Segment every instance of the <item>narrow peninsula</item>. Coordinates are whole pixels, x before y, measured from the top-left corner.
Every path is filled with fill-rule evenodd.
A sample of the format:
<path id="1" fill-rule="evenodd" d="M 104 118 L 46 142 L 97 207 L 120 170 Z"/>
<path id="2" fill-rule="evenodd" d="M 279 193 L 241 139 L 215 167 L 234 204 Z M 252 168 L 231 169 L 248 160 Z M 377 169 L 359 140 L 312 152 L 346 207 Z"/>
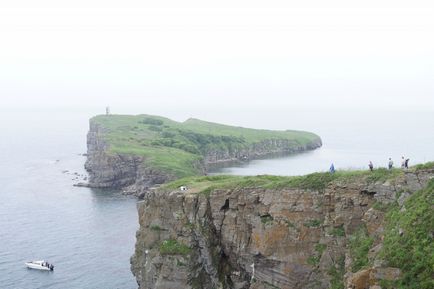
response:
<path id="1" fill-rule="evenodd" d="M 190 176 L 205 175 L 213 166 L 271 156 L 295 153 L 318 148 L 322 145 L 320 137 L 310 132 L 289 130 L 283 131 L 265 130 L 237 127 L 208 122 L 196 119 L 189 119 L 183 122 L 177 122 L 163 117 L 147 115 L 101 115 L 91 118 L 90 123 L 90 128 L 87 139 L 88 151 L 88 156 L 86 164 L 90 177 L 88 186 L 104 188 L 121 188 L 128 192 L 139 194 L 144 190 L 156 184 L 160 184 L 180 178 Z"/>

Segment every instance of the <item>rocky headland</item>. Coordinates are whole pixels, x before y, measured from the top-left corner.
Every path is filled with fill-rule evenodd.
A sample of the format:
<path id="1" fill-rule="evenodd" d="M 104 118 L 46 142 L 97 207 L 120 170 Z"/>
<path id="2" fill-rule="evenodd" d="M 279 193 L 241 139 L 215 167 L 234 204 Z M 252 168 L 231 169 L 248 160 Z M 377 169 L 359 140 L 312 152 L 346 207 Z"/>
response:
<path id="1" fill-rule="evenodd" d="M 102 188 L 119 188 L 127 192 L 138 195 L 143 194 L 149 188 L 156 184 L 160 184 L 183 177 L 206 174 L 211 167 L 236 161 L 240 162 L 252 159 L 281 154 L 289 154 L 317 148 L 321 146 L 321 139 L 313 133 L 298 131 L 276 131 L 249 129 L 218 124 L 192 119 L 180 123 L 161 117 L 145 115 L 132 116 L 114 115 L 102 115 L 90 119 L 90 127 L 87 138 L 87 160 L 85 166 L 89 174 L 89 183 L 77 185 Z"/>

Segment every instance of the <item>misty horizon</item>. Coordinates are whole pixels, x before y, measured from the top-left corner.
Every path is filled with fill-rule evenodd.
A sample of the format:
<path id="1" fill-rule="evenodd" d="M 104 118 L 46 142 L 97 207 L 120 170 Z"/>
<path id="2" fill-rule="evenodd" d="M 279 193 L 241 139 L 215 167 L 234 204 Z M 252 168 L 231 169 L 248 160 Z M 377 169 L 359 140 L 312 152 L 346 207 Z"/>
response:
<path id="1" fill-rule="evenodd" d="M 41 1 L 47 6 L 33 7 L 30 1 L 18 1 L 25 3 L 27 8 L 4 4 L 0 6 L 0 32 L 4 42 L 0 50 L 0 90 L 2 110 L 41 110 L 45 107 L 74 108 L 81 107 L 102 108 L 108 105 L 120 113 L 153 113 L 174 105 L 180 110 L 215 110 L 223 112 L 227 107 L 237 110 L 276 111 L 285 109 L 316 110 L 434 110 L 434 38 L 433 6 L 429 2 L 418 1 L 411 5 L 393 1 L 367 2 L 362 6 L 335 0 L 326 8 L 319 2 L 313 7 L 277 2 L 275 6 L 251 2 L 251 7 L 232 6 L 223 2 L 219 8 L 207 4 L 190 1 L 191 7 L 179 8 L 174 2 L 167 8 L 127 1 L 125 7 L 111 8 L 114 2 L 93 1 L 75 3 L 74 9 L 67 3 Z M 128 111 L 128 107 L 141 108 L 140 112 L 134 109 Z M 109 6 L 96 8 L 103 3 Z M 240 0 L 239 5 L 248 3 Z"/>

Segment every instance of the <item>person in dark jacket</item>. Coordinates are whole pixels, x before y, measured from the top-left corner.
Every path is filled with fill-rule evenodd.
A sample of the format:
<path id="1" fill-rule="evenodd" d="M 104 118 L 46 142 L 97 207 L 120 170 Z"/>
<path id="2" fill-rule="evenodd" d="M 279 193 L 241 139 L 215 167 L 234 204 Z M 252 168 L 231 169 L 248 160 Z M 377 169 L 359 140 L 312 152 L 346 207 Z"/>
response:
<path id="1" fill-rule="evenodd" d="M 332 163 L 329 170 L 331 174 L 332 172 L 332 174 L 335 173 L 335 168 L 333 163 Z"/>

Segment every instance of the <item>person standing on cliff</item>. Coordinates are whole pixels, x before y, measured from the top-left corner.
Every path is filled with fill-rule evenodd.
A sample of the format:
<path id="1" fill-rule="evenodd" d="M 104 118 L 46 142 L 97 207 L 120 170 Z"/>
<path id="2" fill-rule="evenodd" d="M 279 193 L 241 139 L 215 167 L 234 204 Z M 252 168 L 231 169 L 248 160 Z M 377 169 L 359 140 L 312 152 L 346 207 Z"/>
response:
<path id="1" fill-rule="evenodd" d="M 402 157 L 401 164 L 401 168 L 404 169 L 405 167 L 405 159 L 403 155 Z"/>
<path id="2" fill-rule="evenodd" d="M 370 171 L 373 171 L 373 164 L 371 160 L 369 163 L 369 167 Z"/>
<path id="3" fill-rule="evenodd" d="M 335 172 L 335 168 L 333 163 L 332 163 L 329 170 L 330 170 L 330 173 L 334 174 Z"/>
<path id="4" fill-rule="evenodd" d="M 390 158 L 389 157 L 388 168 L 390 171 L 393 167 L 393 160 Z"/>
<path id="5" fill-rule="evenodd" d="M 405 169 L 408 169 L 409 167 L 409 159 L 408 157 L 405 161 L 404 165 Z"/>

